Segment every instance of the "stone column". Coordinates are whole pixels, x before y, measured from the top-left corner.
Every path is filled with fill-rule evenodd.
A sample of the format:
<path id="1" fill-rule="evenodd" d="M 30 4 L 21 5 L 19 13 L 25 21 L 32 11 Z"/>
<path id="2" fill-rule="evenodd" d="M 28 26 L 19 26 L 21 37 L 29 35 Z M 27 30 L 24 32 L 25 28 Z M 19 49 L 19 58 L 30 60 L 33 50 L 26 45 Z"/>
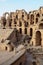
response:
<path id="1" fill-rule="evenodd" d="M 42 30 L 41 39 L 41 46 L 43 46 L 43 32 Z"/>

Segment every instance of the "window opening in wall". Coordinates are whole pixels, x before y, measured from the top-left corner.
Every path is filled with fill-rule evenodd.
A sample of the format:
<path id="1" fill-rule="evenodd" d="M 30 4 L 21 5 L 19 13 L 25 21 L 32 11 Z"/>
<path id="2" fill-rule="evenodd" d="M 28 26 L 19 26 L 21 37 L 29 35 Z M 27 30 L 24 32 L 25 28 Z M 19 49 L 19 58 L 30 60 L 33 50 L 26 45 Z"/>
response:
<path id="1" fill-rule="evenodd" d="M 5 28 L 6 24 L 6 19 L 5 18 L 1 21 L 3 21 L 3 25 Z"/>
<path id="2" fill-rule="evenodd" d="M 34 24 L 34 21 L 32 20 L 31 19 L 30 24 Z"/>
<path id="3" fill-rule="evenodd" d="M 20 34 L 22 34 L 22 28 L 18 29 L 20 30 Z"/>
<path id="4" fill-rule="evenodd" d="M 9 22 L 9 27 L 11 27 L 12 21 L 12 19 L 10 19 Z"/>
<path id="5" fill-rule="evenodd" d="M 16 19 L 18 19 L 18 15 L 16 15 Z"/>
<path id="6" fill-rule="evenodd" d="M 31 29 L 30 27 L 30 35 L 32 38 L 33 31 L 32 27 Z"/>
<path id="7" fill-rule="evenodd" d="M 38 18 L 36 18 L 36 24 L 38 22 Z"/>
<path id="8" fill-rule="evenodd" d="M 27 26 L 28 28 L 28 22 L 25 21 L 24 23 L 26 28 Z"/>
<path id="9" fill-rule="evenodd" d="M 39 12 L 36 16 L 36 17 L 40 17 L 40 16 Z"/>
<path id="10" fill-rule="evenodd" d="M 27 34 L 27 28 L 25 28 L 25 34 Z"/>
<path id="11" fill-rule="evenodd" d="M 5 47 L 5 50 L 7 50 L 7 47 Z"/>
<path id="12" fill-rule="evenodd" d="M 34 15 L 32 14 L 31 14 L 31 19 L 35 20 L 34 19 Z"/>
<path id="13" fill-rule="evenodd" d="M 9 23 L 10 28 L 12 23 L 10 20 Z"/>
<path id="14" fill-rule="evenodd" d="M 19 26 L 22 26 L 22 22 L 20 20 L 19 22 Z"/>
<path id="15" fill-rule="evenodd" d="M 3 26 L 7 25 L 6 24 L 6 21 L 3 21 Z"/>
<path id="16" fill-rule="evenodd" d="M 14 18 L 14 24 L 17 24 L 16 20 Z"/>
<path id="17" fill-rule="evenodd" d="M 22 18 L 23 20 L 24 16 L 22 13 Z"/>
<path id="18" fill-rule="evenodd" d="M 34 16 L 35 15 L 31 14 L 30 19 L 30 24 L 34 24 Z"/>
<path id="19" fill-rule="evenodd" d="M 10 44 L 11 44 L 11 42 L 7 43 Z"/>
<path id="20" fill-rule="evenodd" d="M 41 33 L 42 32 L 38 31 L 36 33 L 36 39 L 35 37 L 36 42 L 36 46 L 41 46 Z"/>

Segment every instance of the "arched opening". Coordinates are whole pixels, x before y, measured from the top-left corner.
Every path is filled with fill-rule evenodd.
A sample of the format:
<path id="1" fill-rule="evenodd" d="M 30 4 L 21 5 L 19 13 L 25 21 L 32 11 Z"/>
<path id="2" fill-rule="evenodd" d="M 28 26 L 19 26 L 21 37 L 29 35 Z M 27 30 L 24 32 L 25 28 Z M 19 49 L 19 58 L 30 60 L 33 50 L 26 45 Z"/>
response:
<path id="1" fill-rule="evenodd" d="M 8 18 L 9 14 L 6 14 L 6 20 Z"/>
<path id="2" fill-rule="evenodd" d="M 24 21 L 24 26 L 27 27 L 28 27 L 28 22 Z"/>
<path id="3" fill-rule="evenodd" d="M 30 24 L 34 24 L 34 16 L 35 15 L 31 14 L 30 19 Z"/>
<path id="4" fill-rule="evenodd" d="M 22 19 L 24 19 L 24 13 L 22 13 Z"/>
<path id="5" fill-rule="evenodd" d="M 42 32 L 38 31 L 36 33 L 36 46 L 40 46 L 41 44 L 41 33 Z"/>
<path id="6" fill-rule="evenodd" d="M 4 28 L 2 29 L 5 29 L 6 24 L 6 20 L 4 20 L 3 23 Z"/>
<path id="7" fill-rule="evenodd" d="M 40 17 L 40 14 L 38 13 L 37 12 L 36 17 Z"/>
<path id="8" fill-rule="evenodd" d="M 5 47 L 5 50 L 7 50 L 7 47 Z"/>
<path id="9" fill-rule="evenodd" d="M 10 29 L 12 25 L 12 19 L 10 19 L 9 24 Z"/>
<path id="10" fill-rule="evenodd" d="M 22 28 L 19 29 L 20 33 L 21 35 L 22 33 Z"/>
<path id="11" fill-rule="evenodd" d="M 22 22 L 20 20 L 19 22 L 19 26 L 21 27 L 22 26 Z"/>
<path id="12" fill-rule="evenodd" d="M 8 12 L 5 12 L 4 15 L 6 19 L 8 18 L 9 14 Z"/>
<path id="13" fill-rule="evenodd" d="M 35 20 L 34 19 L 34 15 L 32 14 L 31 14 L 31 19 Z"/>
<path id="14" fill-rule="evenodd" d="M 36 23 L 38 23 L 38 18 L 36 18 Z"/>
<path id="15" fill-rule="evenodd" d="M 43 29 L 43 24 L 42 22 L 39 26 L 39 29 Z"/>
<path id="16" fill-rule="evenodd" d="M 16 19 L 14 19 L 14 25 L 16 28 L 17 23 Z"/>
<path id="17" fill-rule="evenodd" d="M 27 28 L 25 28 L 25 34 L 27 34 Z"/>
<path id="18" fill-rule="evenodd" d="M 14 21 L 15 26 L 17 23 L 15 18 Z"/>
<path id="19" fill-rule="evenodd" d="M 33 31 L 32 27 L 31 29 L 30 27 L 30 35 L 32 38 Z"/>
<path id="20" fill-rule="evenodd" d="M 7 18 L 3 17 L 1 19 L 3 27 L 3 29 L 5 29 L 6 23 L 6 19 Z"/>
<path id="21" fill-rule="evenodd" d="M 16 19 L 18 19 L 18 15 L 16 15 Z"/>

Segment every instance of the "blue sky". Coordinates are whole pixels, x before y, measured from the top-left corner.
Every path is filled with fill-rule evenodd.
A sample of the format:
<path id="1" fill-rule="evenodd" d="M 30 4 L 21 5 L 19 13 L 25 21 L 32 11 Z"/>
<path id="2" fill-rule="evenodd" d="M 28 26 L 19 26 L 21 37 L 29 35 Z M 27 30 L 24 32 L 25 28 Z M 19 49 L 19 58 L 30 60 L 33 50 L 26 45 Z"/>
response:
<path id="1" fill-rule="evenodd" d="M 37 9 L 41 6 L 43 6 L 43 0 L 0 0 L 0 14 L 1 16 L 4 12 L 8 11 L 6 12 L 15 11 L 17 9 L 24 9 L 28 12 L 32 10 L 36 10 Z"/>

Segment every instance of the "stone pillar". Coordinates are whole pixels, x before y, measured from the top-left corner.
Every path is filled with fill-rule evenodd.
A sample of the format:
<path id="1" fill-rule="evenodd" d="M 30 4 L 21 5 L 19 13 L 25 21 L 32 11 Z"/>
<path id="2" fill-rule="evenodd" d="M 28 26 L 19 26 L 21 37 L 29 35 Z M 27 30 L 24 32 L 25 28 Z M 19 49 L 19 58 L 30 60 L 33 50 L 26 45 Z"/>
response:
<path id="1" fill-rule="evenodd" d="M 15 28 L 14 23 L 14 18 L 12 18 L 12 28 Z"/>
<path id="2" fill-rule="evenodd" d="M 36 44 L 36 36 L 35 38 L 36 33 L 35 32 L 35 28 L 33 28 L 33 37 L 32 35 L 33 42 L 33 46 L 37 45 Z"/>
<path id="3" fill-rule="evenodd" d="M 43 32 L 42 30 L 41 41 L 41 46 L 43 46 Z"/>

